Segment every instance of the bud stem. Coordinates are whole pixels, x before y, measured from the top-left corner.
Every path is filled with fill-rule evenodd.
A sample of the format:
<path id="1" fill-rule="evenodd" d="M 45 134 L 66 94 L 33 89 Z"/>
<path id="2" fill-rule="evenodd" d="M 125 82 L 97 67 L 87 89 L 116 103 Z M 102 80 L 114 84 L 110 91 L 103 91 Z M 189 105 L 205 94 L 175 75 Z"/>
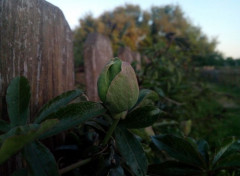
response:
<path id="1" fill-rule="evenodd" d="M 103 141 L 103 145 L 106 145 L 111 137 L 120 119 L 119 117 L 118 119 L 114 119 L 114 120 L 106 135 Z"/>

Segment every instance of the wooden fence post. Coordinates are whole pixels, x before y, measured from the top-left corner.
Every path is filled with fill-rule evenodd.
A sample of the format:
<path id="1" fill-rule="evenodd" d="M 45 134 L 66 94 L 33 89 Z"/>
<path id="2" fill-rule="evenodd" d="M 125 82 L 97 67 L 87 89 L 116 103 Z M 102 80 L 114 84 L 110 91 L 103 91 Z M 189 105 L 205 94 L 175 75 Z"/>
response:
<path id="1" fill-rule="evenodd" d="M 97 81 L 100 74 L 103 68 L 108 61 L 113 57 L 113 53 L 110 40 L 107 37 L 97 33 L 92 33 L 88 35 L 88 36 L 84 46 L 84 69 L 85 73 L 86 85 L 87 95 L 91 101 L 98 101 L 99 99 L 97 89 Z"/>
<path id="2" fill-rule="evenodd" d="M 27 77 L 30 82 L 32 95 L 31 98 L 31 116 L 35 114 L 40 107 L 50 99 L 66 91 L 74 88 L 74 72 L 72 44 L 72 32 L 60 9 L 49 3 L 44 0 L 0 0 L 0 118 L 7 120 L 5 98 L 6 90 L 11 80 L 15 77 L 21 75 Z M 14 157 L 0 167 L 0 176 L 8 176 L 18 168 L 22 167 L 22 164 L 18 157 Z"/>

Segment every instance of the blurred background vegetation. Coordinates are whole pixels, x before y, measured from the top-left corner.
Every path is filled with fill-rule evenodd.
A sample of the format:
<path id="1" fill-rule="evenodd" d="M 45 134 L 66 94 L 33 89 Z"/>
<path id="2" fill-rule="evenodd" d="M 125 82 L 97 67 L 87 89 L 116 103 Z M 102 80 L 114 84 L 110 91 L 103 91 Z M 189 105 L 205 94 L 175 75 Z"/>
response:
<path id="1" fill-rule="evenodd" d="M 228 57 L 226 59 L 216 48 L 218 42 L 217 39 L 210 39 L 202 32 L 200 28 L 194 25 L 185 16 L 181 8 L 177 5 L 153 6 L 150 11 L 144 11 L 139 6 L 127 4 L 127 5 L 118 7 L 111 11 L 105 12 L 96 19 L 90 14 L 80 19 L 80 25 L 74 31 L 74 54 L 76 71 L 83 66 L 83 54 L 84 42 L 88 34 L 92 32 L 97 32 L 105 35 L 110 38 L 115 57 L 117 55 L 118 49 L 123 46 L 129 46 L 131 50 L 140 52 L 141 56 L 141 70 L 136 70 L 139 82 L 141 88 L 148 88 L 156 91 L 160 97 L 160 101 L 156 103 L 162 111 L 162 115 L 152 129 L 158 134 L 173 134 L 181 136 L 189 136 L 198 139 L 205 139 L 209 142 L 212 149 L 218 148 L 224 140 L 230 137 L 240 137 L 240 133 L 239 129 L 240 123 L 240 90 L 240 59 Z"/>

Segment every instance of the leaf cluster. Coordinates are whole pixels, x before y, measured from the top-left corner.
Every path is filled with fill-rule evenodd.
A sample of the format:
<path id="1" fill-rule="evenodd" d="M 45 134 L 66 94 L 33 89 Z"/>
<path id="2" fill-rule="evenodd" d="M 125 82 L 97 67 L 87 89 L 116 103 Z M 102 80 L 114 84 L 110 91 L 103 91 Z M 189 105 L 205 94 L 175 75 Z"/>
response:
<path id="1" fill-rule="evenodd" d="M 233 139 L 225 143 L 216 153 L 211 155 L 208 144 L 205 140 L 196 141 L 191 138 L 182 138 L 171 135 L 160 135 L 152 137 L 152 140 L 157 149 L 161 151 L 164 151 L 172 158 L 168 160 L 161 163 L 157 164 L 150 165 L 148 171 L 150 175 L 158 175 L 169 176 L 167 175 L 176 176 L 190 176 L 194 175 L 199 176 L 212 176 L 219 175 L 225 171 L 225 176 L 237 170 L 240 166 L 240 148 L 239 141 Z"/>
<path id="2" fill-rule="evenodd" d="M 1 121 L 0 131 L 3 133 L 0 136 L 0 165 L 5 162 L 12 156 L 20 151 L 24 159 L 28 164 L 27 167 L 29 171 L 17 171 L 14 175 L 19 175 L 16 173 L 23 173 L 31 175 L 39 175 L 40 172 L 42 176 L 47 175 L 58 175 L 58 168 L 53 155 L 51 153 L 39 140 L 47 138 L 71 128 L 80 124 L 93 117 L 103 114 L 105 111 L 101 104 L 93 102 L 84 102 L 69 104 L 68 103 L 82 95 L 82 91 L 78 90 L 69 91 L 53 99 L 42 107 L 42 108 L 36 116 L 34 122 L 29 123 L 29 113 L 30 91 L 30 87 L 27 79 L 23 77 L 16 77 L 11 82 L 7 90 L 7 94 L 6 98 L 10 123 L 2 120 Z"/>
<path id="3" fill-rule="evenodd" d="M 51 100 L 41 108 L 35 117 L 33 122 L 29 121 L 30 86 L 26 78 L 22 77 L 17 77 L 13 79 L 8 88 L 6 97 L 10 122 L 1 120 L 0 131 L 1 131 L 0 140 L 0 164 L 7 162 L 9 158 L 20 152 L 22 157 L 26 164 L 25 167 L 14 172 L 13 176 L 24 176 L 29 175 L 34 176 L 43 175 L 49 175 L 56 176 L 65 174 L 96 175 L 130 175 L 145 176 L 147 172 L 148 162 L 140 141 L 130 129 L 142 129 L 151 125 L 159 118 L 160 110 L 154 104 L 158 100 L 158 96 L 154 91 L 146 90 L 141 90 L 137 103 L 127 114 L 125 119 L 119 122 L 109 142 L 107 140 L 107 146 L 103 142 L 107 135 L 109 130 L 114 123 L 110 113 L 100 103 L 85 101 L 70 103 L 82 95 L 82 91 L 78 90 L 69 91 Z M 67 130 L 65 143 L 56 147 L 54 151 L 50 151 L 42 142 L 43 139 L 49 138 Z M 95 170 L 91 169 L 94 166 Z"/>

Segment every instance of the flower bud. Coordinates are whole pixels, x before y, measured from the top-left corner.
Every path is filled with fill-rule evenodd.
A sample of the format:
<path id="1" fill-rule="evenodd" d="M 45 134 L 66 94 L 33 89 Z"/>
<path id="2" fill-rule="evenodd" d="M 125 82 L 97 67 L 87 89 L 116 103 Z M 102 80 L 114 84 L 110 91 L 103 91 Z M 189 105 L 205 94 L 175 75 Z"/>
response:
<path id="1" fill-rule="evenodd" d="M 118 114 L 127 111 L 133 107 L 137 101 L 139 93 L 139 89 L 138 84 L 135 73 L 133 69 L 130 64 L 126 62 L 122 62 L 119 58 L 115 58 L 109 62 L 104 68 L 98 79 L 98 93 L 101 100 L 108 108 L 112 114 Z"/>

